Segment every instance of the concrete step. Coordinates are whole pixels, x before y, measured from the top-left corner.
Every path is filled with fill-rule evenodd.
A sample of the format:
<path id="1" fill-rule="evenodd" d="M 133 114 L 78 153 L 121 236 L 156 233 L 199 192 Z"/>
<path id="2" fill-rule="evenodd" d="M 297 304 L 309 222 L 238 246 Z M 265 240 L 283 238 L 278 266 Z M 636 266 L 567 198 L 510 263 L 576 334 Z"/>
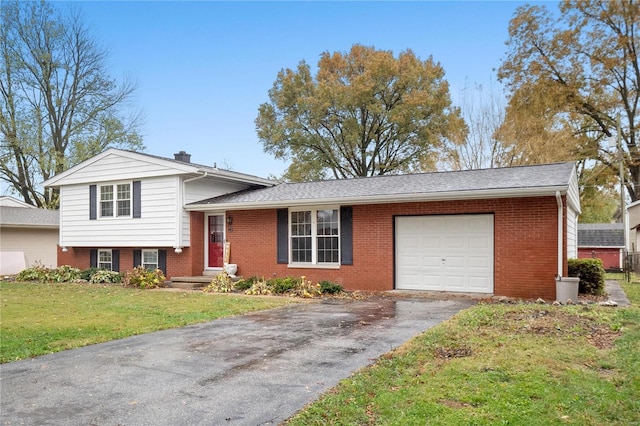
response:
<path id="1" fill-rule="evenodd" d="M 169 288 L 192 289 L 198 289 L 206 287 L 211 282 L 212 276 L 195 276 L 193 277 L 173 277 L 169 283 Z"/>

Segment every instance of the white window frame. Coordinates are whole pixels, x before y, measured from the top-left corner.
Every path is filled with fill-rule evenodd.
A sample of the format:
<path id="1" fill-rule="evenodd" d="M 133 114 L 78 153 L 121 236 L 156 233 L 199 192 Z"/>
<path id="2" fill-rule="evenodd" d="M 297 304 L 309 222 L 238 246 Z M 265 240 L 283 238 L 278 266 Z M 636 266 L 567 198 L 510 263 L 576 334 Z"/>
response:
<path id="1" fill-rule="evenodd" d="M 97 258 L 96 265 L 98 269 L 103 269 L 111 271 L 113 271 L 113 253 L 111 249 L 98 249 L 97 252 Z M 108 263 L 109 265 L 110 266 L 106 267 L 101 266 L 101 264 L 105 264 L 108 262 L 101 262 L 101 254 L 104 253 L 108 253 L 110 260 Z"/>
<path id="2" fill-rule="evenodd" d="M 108 184 L 102 184 L 98 185 L 97 194 L 97 199 L 98 207 L 97 205 L 98 217 L 101 219 L 111 219 L 132 218 L 133 212 L 133 181 L 123 181 L 121 182 L 116 182 Z M 102 199 L 102 188 L 105 188 L 110 186 L 112 193 L 112 199 L 107 201 L 111 202 L 112 215 L 103 215 L 102 206 L 104 201 Z M 129 211 L 127 215 L 118 215 L 118 203 L 122 201 L 129 201 Z M 118 197 L 118 187 L 121 185 L 128 185 L 129 191 L 129 197 L 120 199 Z"/>
<path id="3" fill-rule="evenodd" d="M 159 254 L 158 250 L 143 249 L 142 251 L 141 249 L 141 263 L 144 268 L 148 270 L 154 270 L 159 269 Z M 148 265 L 145 261 L 145 253 L 151 253 L 155 254 L 156 260 L 155 264 L 155 268 L 150 268 L 146 265 Z M 153 262 L 148 264 L 153 265 Z"/>
<path id="4" fill-rule="evenodd" d="M 340 246 L 341 238 L 340 229 L 341 225 L 340 218 L 340 208 L 337 206 L 323 206 L 311 208 L 297 208 L 289 209 L 288 224 L 288 254 L 289 262 L 288 266 L 293 268 L 298 267 L 302 267 L 325 268 L 336 269 L 340 267 L 340 261 L 341 255 Z M 323 210 L 335 210 L 337 213 L 338 224 L 337 228 L 338 234 L 331 237 L 337 237 L 338 241 L 338 258 L 337 262 L 318 262 L 318 235 L 317 231 L 318 221 L 318 212 Z M 293 246 L 292 242 L 294 237 L 291 232 L 292 228 L 292 214 L 298 212 L 311 212 L 311 238 L 312 262 L 293 262 L 292 257 Z"/>

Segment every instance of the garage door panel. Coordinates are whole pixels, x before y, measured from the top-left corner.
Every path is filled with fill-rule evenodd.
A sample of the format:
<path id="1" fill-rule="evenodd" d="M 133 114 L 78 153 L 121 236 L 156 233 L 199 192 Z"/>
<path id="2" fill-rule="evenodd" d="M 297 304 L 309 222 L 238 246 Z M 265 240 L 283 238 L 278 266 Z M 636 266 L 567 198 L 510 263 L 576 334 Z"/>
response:
<path id="1" fill-rule="evenodd" d="M 491 247 L 492 246 L 492 242 L 490 237 L 486 236 L 470 236 L 468 239 L 469 248 L 474 249 L 487 249 Z"/>
<path id="2" fill-rule="evenodd" d="M 420 216 L 396 218 L 396 287 L 400 289 L 414 289 L 493 293 L 493 267 L 494 261 L 493 244 L 494 238 L 493 215 L 455 215 L 453 216 Z"/>
<path id="3" fill-rule="evenodd" d="M 458 237 L 449 237 L 445 239 L 445 243 L 443 246 L 447 249 L 461 249 L 465 247 L 465 238 L 462 236 Z"/>
<path id="4" fill-rule="evenodd" d="M 490 260 L 491 259 L 487 256 L 471 256 L 468 258 L 468 262 L 469 268 L 480 268 L 487 269 L 491 267 Z"/>

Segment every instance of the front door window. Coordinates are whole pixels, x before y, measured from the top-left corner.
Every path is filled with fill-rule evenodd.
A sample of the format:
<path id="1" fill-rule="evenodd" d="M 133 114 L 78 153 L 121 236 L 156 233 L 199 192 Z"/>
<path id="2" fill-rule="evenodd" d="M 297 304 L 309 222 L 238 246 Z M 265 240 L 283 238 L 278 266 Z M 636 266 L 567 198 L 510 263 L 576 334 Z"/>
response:
<path id="1" fill-rule="evenodd" d="M 214 216 L 209 216 L 209 237 L 208 260 L 208 267 L 212 268 L 223 267 L 224 240 L 224 215 L 216 215 Z"/>

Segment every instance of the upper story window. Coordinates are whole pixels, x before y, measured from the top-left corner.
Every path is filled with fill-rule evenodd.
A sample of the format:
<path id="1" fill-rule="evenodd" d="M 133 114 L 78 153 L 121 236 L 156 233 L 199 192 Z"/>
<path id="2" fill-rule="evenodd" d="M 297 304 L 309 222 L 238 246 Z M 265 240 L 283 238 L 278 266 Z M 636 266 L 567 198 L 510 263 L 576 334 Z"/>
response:
<path id="1" fill-rule="evenodd" d="M 340 258 L 339 209 L 315 209 L 314 210 L 290 211 L 290 261 L 293 265 L 297 263 L 320 264 L 338 264 Z"/>
<path id="2" fill-rule="evenodd" d="M 124 184 L 104 185 L 100 185 L 100 198 L 99 202 L 100 208 L 100 217 L 131 217 L 131 183 L 122 183 Z"/>

